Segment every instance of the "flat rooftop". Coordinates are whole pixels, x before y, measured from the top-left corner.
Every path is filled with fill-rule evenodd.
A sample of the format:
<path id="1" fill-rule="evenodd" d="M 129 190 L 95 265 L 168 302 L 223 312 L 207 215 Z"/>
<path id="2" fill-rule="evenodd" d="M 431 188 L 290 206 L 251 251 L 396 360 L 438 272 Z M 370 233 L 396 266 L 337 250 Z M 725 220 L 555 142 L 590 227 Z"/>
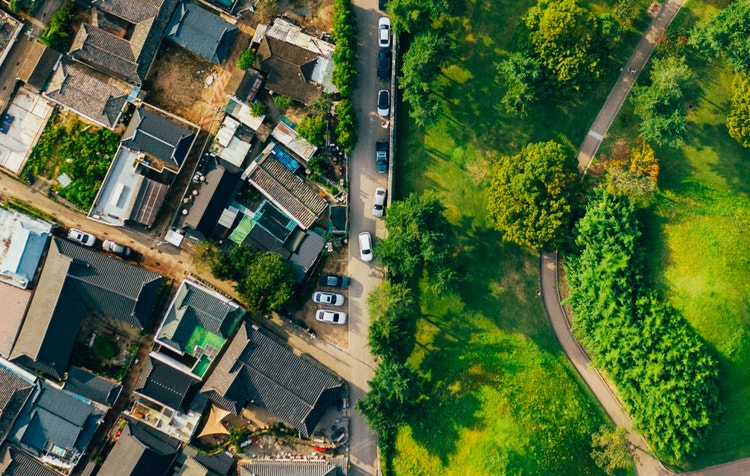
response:
<path id="1" fill-rule="evenodd" d="M 28 157 L 42 132 L 53 110 L 53 106 L 48 103 L 46 99 L 22 87 L 17 93 L 14 99 L 0 122 L 0 166 L 16 175 L 21 173 Z"/>
<path id="2" fill-rule="evenodd" d="M 0 301 L 3 307 L 2 319 L 0 319 L 0 357 L 8 358 L 17 337 L 32 295 L 31 291 L 15 287 L 5 283 L 0 282 Z"/>
<path id="3" fill-rule="evenodd" d="M 88 216 L 93 219 L 115 226 L 123 226 L 130 217 L 135 199 L 145 177 L 137 172 L 139 165 L 137 158 L 139 153 L 124 147 L 120 147 L 117 152 Z"/>

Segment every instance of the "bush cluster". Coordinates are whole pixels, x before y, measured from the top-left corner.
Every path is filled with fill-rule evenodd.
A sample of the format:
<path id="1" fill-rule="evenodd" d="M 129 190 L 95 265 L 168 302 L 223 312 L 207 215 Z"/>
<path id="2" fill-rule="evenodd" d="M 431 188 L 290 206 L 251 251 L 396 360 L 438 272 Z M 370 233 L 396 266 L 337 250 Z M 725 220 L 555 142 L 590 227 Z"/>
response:
<path id="1" fill-rule="evenodd" d="M 718 372 L 717 363 L 694 330 L 676 310 L 648 290 L 641 273 L 642 265 L 638 251 L 639 226 L 635 207 L 627 197 L 612 195 L 599 189 L 588 204 L 585 215 L 576 226 L 578 251 L 565 263 L 571 295 L 566 302 L 572 306 L 575 315 L 573 323 L 577 337 L 590 353 L 595 364 L 607 372 L 614 382 L 636 425 L 659 455 L 675 460 L 694 454 L 710 427 L 718 406 L 717 378 Z"/>
<path id="2" fill-rule="evenodd" d="M 74 18 L 73 9 L 73 2 L 70 0 L 66 0 L 57 12 L 51 17 L 49 25 L 45 29 L 39 39 L 39 42 L 60 52 L 64 53 L 69 50 L 73 40 L 73 35 L 72 22 Z"/>
<path id="3" fill-rule="evenodd" d="M 351 0 L 335 0 L 334 6 L 332 36 L 336 43 L 336 47 L 333 54 L 334 66 L 332 81 L 343 97 L 350 98 L 356 85 L 356 77 L 357 73 L 355 65 L 356 55 L 356 21 Z"/>

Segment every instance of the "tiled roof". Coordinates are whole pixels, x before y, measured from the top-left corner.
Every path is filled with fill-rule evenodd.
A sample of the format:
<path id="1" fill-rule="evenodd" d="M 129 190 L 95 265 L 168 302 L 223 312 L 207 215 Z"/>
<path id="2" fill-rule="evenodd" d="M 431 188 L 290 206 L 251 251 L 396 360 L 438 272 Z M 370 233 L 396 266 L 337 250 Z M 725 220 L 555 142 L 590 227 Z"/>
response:
<path id="1" fill-rule="evenodd" d="M 72 367 L 65 382 L 65 390 L 105 405 L 109 406 L 113 405 L 122 388 L 119 384 L 114 383 L 85 370 L 77 367 Z"/>
<path id="2" fill-rule="evenodd" d="M 326 408 L 341 391 L 342 383 L 336 376 L 294 353 L 255 328 L 243 323 L 217 366 L 203 386 L 201 392 L 221 406 L 236 413 L 249 403 L 265 408 L 296 428 L 306 437 L 310 435 Z"/>
<path id="3" fill-rule="evenodd" d="M 179 168 L 182 164 L 188 152 L 194 136 L 193 132 L 173 122 L 143 108 L 137 108 L 123 137 L 121 145 L 130 149 L 150 155 L 162 161 Z"/>
<path id="4" fill-rule="evenodd" d="M 43 465 L 20 449 L 12 445 L 6 445 L 2 450 L 2 465 L 0 468 L 2 476 L 61 476 L 61 473 Z"/>
<path id="5" fill-rule="evenodd" d="M 162 284 L 162 276 L 59 238 L 54 238 L 51 243 L 46 261 L 27 315 L 11 355 L 11 360 L 61 379 L 66 369 L 76 336 L 87 309 L 92 309 L 109 315 L 137 328 L 144 328 L 147 324 Z"/>
<path id="6" fill-rule="evenodd" d="M 227 476 L 235 465 L 235 459 L 224 452 L 217 453 L 212 455 L 199 451 L 194 447 L 190 446 L 186 446 L 182 452 L 185 456 L 198 462 L 205 468 L 221 476 Z"/>
<path id="7" fill-rule="evenodd" d="M 251 164 L 248 180 L 271 201 L 289 216 L 295 220 L 302 228 L 306 229 L 312 226 L 327 206 L 327 202 L 322 198 L 299 177 L 291 172 L 280 162 L 271 153 L 263 155 Z"/>
<path id="8" fill-rule="evenodd" d="M 202 328 L 224 339 L 228 339 L 237 322 L 246 313 L 235 301 L 219 296 L 198 284 L 188 280 L 183 280 L 178 290 L 175 298 L 168 310 L 162 326 L 157 333 L 156 339 L 160 341 L 168 341 L 168 345 L 177 345 L 179 349 L 192 355 L 193 349 L 186 348 L 189 339 L 196 328 Z"/>
<path id="9" fill-rule="evenodd" d="M 238 464 L 239 470 L 239 476 L 341 476 L 347 474 L 348 460 L 347 456 L 339 456 L 322 460 L 269 460 L 257 459 L 242 461 Z"/>
<path id="10" fill-rule="evenodd" d="M 108 13 L 127 21 L 133 25 L 129 40 L 108 32 L 91 24 L 84 23 L 74 39 L 69 55 L 73 58 L 110 75 L 124 79 L 140 87 L 155 56 L 165 29 L 179 0 L 101 0 L 90 3 L 97 8 L 91 12 L 97 15 L 104 15 Z M 105 18 L 97 23 L 107 23 Z"/>
<path id="11" fill-rule="evenodd" d="M 296 281 L 301 283 L 307 273 L 317 261 L 325 244 L 325 238 L 312 230 L 306 232 L 304 237 L 299 245 L 291 256 L 289 261 L 294 271 Z"/>
<path id="12" fill-rule="evenodd" d="M 31 384 L 4 369 L 0 369 L 0 444 L 4 443 L 17 417 L 21 411 L 33 389 Z"/>
<path id="13" fill-rule="evenodd" d="M 112 129 L 116 126 L 127 99 L 127 94 L 117 87 L 100 79 L 86 66 L 65 60 L 63 60 L 53 74 L 46 89 L 45 96 L 83 116 L 107 128 Z"/>
<path id="14" fill-rule="evenodd" d="M 235 195 L 241 180 L 241 170 L 223 161 L 217 161 L 205 175 L 205 181 L 199 190 L 199 194 L 195 199 L 183 224 L 201 233 L 208 239 L 216 227 L 223 211 L 229 202 Z"/>
<path id="15" fill-rule="evenodd" d="M 49 445 L 53 444 L 72 452 L 80 454 L 85 450 L 103 416 L 102 412 L 78 399 L 41 381 L 33 395 L 26 403 L 13 428 L 11 437 L 14 442 L 20 443 L 29 450 L 39 454 Z"/>
<path id="16" fill-rule="evenodd" d="M 193 396 L 197 393 L 200 381 L 150 356 L 145 363 L 135 387 L 135 391 L 175 410 L 186 410 Z"/>
<path id="17" fill-rule="evenodd" d="M 136 222 L 149 226 L 153 225 L 158 211 L 163 203 L 169 188 L 168 186 L 151 179 L 144 177 L 143 181 L 138 193 L 133 209 L 133 213 L 130 217 Z"/>
<path id="18" fill-rule="evenodd" d="M 165 476 L 171 467 L 176 457 L 180 445 L 179 441 L 160 434 L 147 428 L 142 424 L 128 424 L 123 429 L 119 438 L 104 462 L 98 474 L 104 476 Z"/>
<path id="19" fill-rule="evenodd" d="M 39 44 L 43 50 L 36 64 L 26 80 L 26 84 L 32 87 L 37 91 L 42 90 L 50 76 L 55 65 L 62 55 L 53 49 Z"/>
<path id="20" fill-rule="evenodd" d="M 308 105 L 321 95 L 322 88 L 311 81 L 311 74 L 318 59 L 318 55 L 300 47 L 275 38 L 265 36 L 257 50 L 257 59 L 259 63 L 259 69 L 267 74 L 265 87 L 273 92 L 287 96 Z"/>
<path id="21" fill-rule="evenodd" d="M 204 58 L 220 65 L 228 54 L 234 39 L 238 31 L 237 27 L 214 14 L 188 1 L 183 0 L 179 5 L 166 31 L 165 37 L 188 50 Z"/>

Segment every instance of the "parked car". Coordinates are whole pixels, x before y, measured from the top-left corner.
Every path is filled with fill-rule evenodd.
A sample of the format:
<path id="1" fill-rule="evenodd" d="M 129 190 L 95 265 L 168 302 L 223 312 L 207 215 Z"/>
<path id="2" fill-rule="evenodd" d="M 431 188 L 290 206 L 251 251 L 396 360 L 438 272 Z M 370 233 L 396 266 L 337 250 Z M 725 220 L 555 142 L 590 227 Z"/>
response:
<path id="1" fill-rule="evenodd" d="M 103 250 L 108 251 L 114 254 L 125 257 L 129 256 L 131 253 L 131 249 L 128 247 L 111 240 L 105 240 L 102 245 Z"/>
<path id="2" fill-rule="evenodd" d="M 376 142 L 376 154 L 375 159 L 376 165 L 376 169 L 378 173 L 386 173 L 388 169 L 388 150 L 389 142 Z"/>
<path id="3" fill-rule="evenodd" d="M 316 312 L 316 320 L 323 322 L 335 324 L 345 324 L 347 319 L 347 314 L 343 312 L 328 310 L 321 309 Z"/>
<path id="4" fill-rule="evenodd" d="M 68 233 L 67 236 L 68 239 L 75 242 L 88 247 L 92 247 L 96 242 L 97 238 L 93 235 L 74 228 L 71 228 Z"/>
<path id="5" fill-rule="evenodd" d="M 372 250 L 372 245 L 371 234 L 368 232 L 361 232 L 359 235 L 360 256 L 363 261 L 368 262 L 372 261 L 373 257 Z"/>
<path id="6" fill-rule="evenodd" d="M 321 274 L 318 279 L 318 286 L 336 287 L 340 287 L 344 288 L 348 286 L 350 282 L 350 278 L 348 276 L 344 276 L 333 274 Z"/>
<path id="7" fill-rule="evenodd" d="M 390 29 L 391 25 L 388 17 L 381 17 L 378 22 L 378 40 L 380 48 L 390 48 L 390 42 L 391 38 Z"/>
<path id="8" fill-rule="evenodd" d="M 375 194 L 372 211 L 373 216 L 380 218 L 384 213 L 386 194 L 386 189 L 382 187 L 376 187 Z"/>
<path id="9" fill-rule="evenodd" d="M 378 115 L 385 118 L 389 118 L 390 106 L 390 98 L 389 91 L 385 90 L 380 90 L 378 93 L 377 107 L 377 111 Z"/>
<path id="10" fill-rule="evenodd" d="M 390 49 L 381 49 L 379 53 L 378 62 L 378 80 L 383 81 L 389 81 L 391 77 L 391 65 L 392 55 Z"/>
<path id="11" fill-rule="evenodd" d="M 345 301 L 345 297 L 342 295 L 337 293 L 325 292 L 318 291 L 313 294 L 313 301 L 318 304 L 321 304 L 335 306 L 342 306 Z"/>
<path id="12" fill-rule="evenodd" d="M 379 8 L 381 11 L 385 11 L 387 7 L 387 0 L 379 0 Z"/>

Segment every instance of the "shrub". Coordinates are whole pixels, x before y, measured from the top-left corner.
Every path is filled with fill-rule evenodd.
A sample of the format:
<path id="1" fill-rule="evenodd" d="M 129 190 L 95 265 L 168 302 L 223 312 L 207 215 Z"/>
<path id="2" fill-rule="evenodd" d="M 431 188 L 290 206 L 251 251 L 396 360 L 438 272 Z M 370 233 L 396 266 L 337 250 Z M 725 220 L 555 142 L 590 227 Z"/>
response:
<path id="1" fill-rule="evenodd" d="M 306 117 L 298 126 L 297 129 L 298 134 L 314 145 L 323 145 L 326 141 L 326 120 L 320 116 L 315 115 Z"/>
<path id="2" fill-rule="evenodd" d="M 268 108 L 265 103 L 259 102 L 253 102 L 250 106 L 250 111 L 252 116 L 257 117 L 258 117 L 262 116 L 266 114 L 268 110 Z"/>
<path id="3" fill-rule="evenodd" d="M 239 57 L 236 62 L 237 67 L 242 70 L 246 70 L 250 69 L 253 65 L 256 59 L 256 52 L 250 49 L 245 49 L 240 53 Z"/>
<path id="4" fill-rule="evenodd" d="M 348 99 L 344 99 L 336 105 L 336 112 L 338 119 L 335 131 L 338 145 L 346 152 L 351 152 L 356 144 L 357 140 L 357 132 L 358 124 L 351 101 Z"/>
<path id="5" fill-rule="evenodd" d="M 50 47 L 60 52 L 67 52 L 69 49 L 73 40 L 71 24 L 74 17 L 73 12 L 73 4 L 71 0 L 66 0 L 58 11 L 51 17 L 49 25 L 45 29 L 39 39 L 40 43 Z"/>
<path id="6" fill-rule="evenodd" d="M 92 350 L 97 357 L 102 360 L 109 360 L 120 354 L 120 348 L 116 341 L 115 341 L 109 337 L 102 335 L 98 335 L 94 341 Z"/>
<path id="7" fill-rule="evenodd" d="M 291 107 L 294 102 L 294 100 L 287 96 L 281 95 L 275 95 L 273 98 L 274 105 L 278 108 L 283 111 Z"/>
<path id="8" fill-rule="evenodd" d="M 32 4 L 31 0 L 11 0 L 9 4 L 9 8 L 12 12 L 17 13 L 31 13 L 32 8 Z"/>

